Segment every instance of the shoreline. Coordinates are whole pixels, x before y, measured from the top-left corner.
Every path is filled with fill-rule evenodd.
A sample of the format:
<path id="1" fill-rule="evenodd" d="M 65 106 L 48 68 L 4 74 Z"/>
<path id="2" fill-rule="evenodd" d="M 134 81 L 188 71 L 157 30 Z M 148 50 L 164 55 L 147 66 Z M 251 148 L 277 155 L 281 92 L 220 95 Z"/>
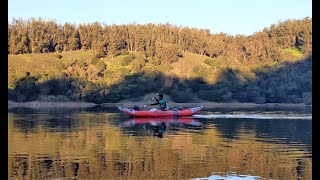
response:
<path id="1" fill-rule="evenodd" d="M 308 105 L 300 103 L 299 104 L 287 103 L 267 103 L 263 104 L 247 103 L 241 103 L 233 102 L 227 103 L 207 102 L 199 102 L 197 103 L 171 103 L 170 102 L 169 107 L 176 107 L 180 106 L 190 108 L 188 107 L 204 106 L 204 108 L 256 108 L 260 107 L 273 108 L 303 108 L 312 107 L 312 105 Z M 128 107 L 132 107 L 135 105 L 139 105 L 141 108 L 145 102 L 141 103 L 142 102 L 133 103 L 135 102 L 125 102 L 121 103 L 105 103 L 101 104 L 101 106 L 108 107 L 117 106 Z"/>
<path id="2" fill-rule="evenodd" d="M 47 108 L 88 108 L 97 106 L 108 107 L 116 107 L 120 106 L 125 107 L 133 107 L 134 105 L 138 105 L 141 107 L 146 103 L 140 101 L 136 102 L 132 102 L 130 101 L 114 103 L 106 103 L 98 104 L 87 102 L 45 102 L 41 101 L 19 102 L 9 101 L 8 102 L 8 109 L 17 108 L 32 108 L 36 109 Z M 308 105 L 301 103 L 297 104 L 289 103 L 267 103 L 263 104 L 247 103 L 240 103 L 236 102 L 228 103 L 206 102 L 188 103 L 179 103 L 171 102 L 168 107 L 176 107 L 180 106 L 185 107 L 193 107 L 202 105 L 205 108 L 257 108 L 261 107 L 270 108 L 303 108 L 312 107 L 312 105 Z M 151 106 L 146 106 L 149 107 Z"/>
<path id="3" fill-rule="evenodd" d="M 88 108 L 97 106 L 97 104 L 88 102 L 47 102 L 39 101 L 21 102 L 16 102 L 8 100 L 8 109 L 17 108 L 31 108 L 35 109 L 48 108 Z"/>

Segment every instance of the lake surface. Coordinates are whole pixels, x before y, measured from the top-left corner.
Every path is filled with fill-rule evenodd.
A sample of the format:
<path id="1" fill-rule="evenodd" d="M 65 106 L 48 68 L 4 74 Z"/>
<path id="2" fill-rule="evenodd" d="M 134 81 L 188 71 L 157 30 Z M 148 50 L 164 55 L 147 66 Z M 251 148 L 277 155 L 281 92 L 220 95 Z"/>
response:
<path id="1" fill-rule="evenodd" d="M 130 119 L 115 108 L 98 107 L 87 109 L 47 109 L 35 110 L 22 108 L 8 110 L 8 179 L 106 179 L 248 179 L 312 179 L 312 113 L 310 108 L 302 109 L 268 109 L 264 108 L 256 109 L 211 109 L 203 110 L 198 116 L 185 118 L 142 118 Z"/>

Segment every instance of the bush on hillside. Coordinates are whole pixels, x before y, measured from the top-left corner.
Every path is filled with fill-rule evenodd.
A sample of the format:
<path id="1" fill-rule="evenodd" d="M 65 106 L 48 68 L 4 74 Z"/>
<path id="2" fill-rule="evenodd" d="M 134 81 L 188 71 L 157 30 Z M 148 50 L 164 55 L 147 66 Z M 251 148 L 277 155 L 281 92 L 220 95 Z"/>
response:
<path id="1" fill-rule="evenodd" d="M 91 63 L 92 65 L 96 65 L 99 60 L 99 59 L 95 57 L 91 59 Z"/>
<path id="2" fill-rule="evenodd" d="M 121 63 L 122 66 L 128 66 L 131 61 L 130 57 L 128 56 L 126 56 L 122 58 L 120 63 Z"/>
<path id="3" fill-rule="evenodd" d="M 98 49 L 95 55 L 95 58 L 99 59 L 107 56 L 107 52 L 101 49 L 99 51 Z"/>
<path id="4" fill-rule="evenodd" d="M 201 70 L 201 66 L 195 66 L 195 68 L 194 66 L 192 70 L 194 74 L 195 72 L 196 74 Z"/>
<path id="5" fill-rule="evenodd" d="M 227 92 L 227 93 L 221 96 L 224 101 L 227 102 L 231 101 L 232 99 L 232 92 Z"/>
<path id="6" fill-rule="evenodd" d="M 101 60 L 99 59 L 97 63 L 95 65 L 97 68 L 99 72 L 101 72 L 105 70 L 106 68 L 106 67 L 105 63 Z"/>
<path id="7" fill-rule="evenodd" d="M 258 104 L 262 104 L 266 103 L 266 98 L 261 96 L 255 98 L 254 97 L 253 102 Z"/>
<path id="8" fill-rule="evenodd" d="M 219 90 L 209 90 L 203 91 L 205 90 L 200 90 L 198 94 L 198 96 L 200 99 L 216 102 L 221 102 L 223 100 L 222 97 L 223 93 Z"/>
<path id="9" fill-rule="evenodd" d="M 132 61 L 132 70 L 134 71 L 138 71 L 142 69 L 146 64 L 145 60 L 141 59 L 136 59 Z"/>
<path id="10" fill-rule="evenodd" d="M 60 54 L 56 54 L 55 57 L 59 59 L 63 58 L 62 57 L 62 55 Z"/>
<path id="11" fill-rule="evenodd" d="M 40 90 L 36 83 L 38 79 L 34 78 L 36 77 L 29 76 L 28 77 L 24 77 L 19 79 L 15 84 L 15 86 L 14 90 L 17 94 L 18 97 L 22 97 L 17 101 L 30 101 L 34 100 L 38 97 Z"/>
<path id="12" fill-rule="evenodd" d="M 247 93 L 246 91 L 237 91 L 239 92 L 234 92 L 232 96 L 233 99 L 238 101 L 241 102 L 248 102 Z"/>
<path id="13" fill-rule="evenodd" d="M 312 103 L 312 92 L 306 92 L 302 93 L 303 102 L 307 104 L 307 105 L 311 105 Z"/>
<path id="14" fill-rule="evenodd" d="M 121 49 L 120 51 L 120 55 L 128 55 L 130 53 L 126 50 L 128 49 Z"/>
<path id="15" fill-rule="evenodd" d="M 174 89 L 175 90 L 171 90 L 169 96 L 170 94 L 171 99 L 176 102 L 181 103 L 186 103 L 191 101 L 192 99 L 192 95 L 189 93 L 187 93 L 183 91 L 179 91 Z M 170 103 L 169 101 L 168 103 Z"/>
<path id="16" fill-rule="evenodd" d="M 64 95 L 68 94 L 68 93 L 72 88 L 72 82 L 70 79 L 66 79 L 54 78 L 56 79 L 51 79 L 47 81 L 46 81 L 40 85 L 39 85 L 41 89 L 42 94 L 47 95 Z"/>
<path id="17" fill-rule="evenodd" d="M 42 51 L 44 53 L 49 53 L 50 52 L 48 48 L 43 48 Z"/>
<path id="18" fill-rule="evenodd" d="M 132 60 L 137 58 L 136 57 L 134 54 L 130 53 L 129 55 L 128 53 L 128 57 Z"/>
<path id="19" fill-rule="evenodd" d="M 56 96 L 52 95 L 44 96 L 42 95 L 38 97 L 37 100 L 37 101 L 52 102 L 70 102 L 70 100 L 67 96 L 63 95 L 58 95 Z"/>
<path id="20" fill-rule="evenodd" d="M 120 97 L 119 92 L 115 91 L 111 91 L 105 95 L 103 99 L 103 102 L 110 103 L 114 103 L 119 101 L 120 99 Z"/>
<path id="21" fill-rule="evenodd" d="M 18 102 L 23 102 L 26 98 L 21 94 L 17 92 L 13 89 L 8 89 L 8 100 L 10 100 Z"/>
<path id="22" fill-rule="evenodd" d="M 208 59 L 205 59 L 204 63 L 211 66 L 213 65 L 213 62 L 214 60 L 210 58 L 206 58 Z"/>
<path id="23" fill-rule="evenodd" d="M 291 103 L 302 103 L 303 102 L 303 98 L 302 98 L 298 95 L 289 95 L 288 97 L 288 101 Z"/>

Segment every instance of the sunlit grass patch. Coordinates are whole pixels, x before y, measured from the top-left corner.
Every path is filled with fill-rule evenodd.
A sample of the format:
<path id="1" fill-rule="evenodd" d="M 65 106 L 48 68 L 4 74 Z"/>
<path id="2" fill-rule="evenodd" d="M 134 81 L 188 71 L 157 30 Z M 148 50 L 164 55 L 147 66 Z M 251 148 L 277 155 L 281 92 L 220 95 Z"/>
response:
<path id="1" fill-rule="evenodd" d="M 293 49 L 292 48 L 288 48 L 283 50 L 282 50 L 281 54 L 283 57 L 283 61 L 296 61 L 302 59 L 304 56 L 302 52 L 298 49 L 297 48 Z"/>

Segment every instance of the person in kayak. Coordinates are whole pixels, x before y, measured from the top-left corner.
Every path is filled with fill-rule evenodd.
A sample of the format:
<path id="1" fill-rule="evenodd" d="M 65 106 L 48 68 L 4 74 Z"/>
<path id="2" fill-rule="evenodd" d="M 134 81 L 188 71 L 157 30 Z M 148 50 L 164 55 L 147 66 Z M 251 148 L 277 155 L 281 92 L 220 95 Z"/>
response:
<path id="1" fill-rule="evenodd" d="M 155 100 L 158 102 L 152 104 L 148 104 L 149 106 L 158 105 L 159 105 L 160 109 L 164 111 L 168 110 L 169 108 L 167 104 L 167 102 L 165 98 L 163 98 L 163 94 L 159 94 L 159 96 L 158 94 L 159 98 L 158 100 L 155 96 Z"/>

